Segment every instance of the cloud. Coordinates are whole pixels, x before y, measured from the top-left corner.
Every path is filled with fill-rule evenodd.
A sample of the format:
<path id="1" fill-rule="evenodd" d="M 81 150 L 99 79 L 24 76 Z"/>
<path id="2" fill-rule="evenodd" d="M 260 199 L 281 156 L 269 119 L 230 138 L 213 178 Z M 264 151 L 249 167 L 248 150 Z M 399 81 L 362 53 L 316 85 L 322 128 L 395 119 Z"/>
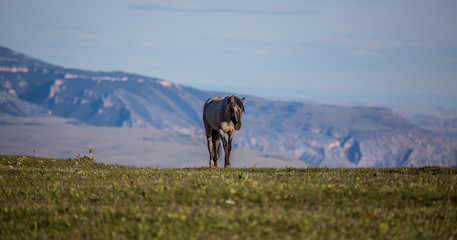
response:
<path id="1" fill-rule="evenodd" d="M 81 40 L 86 43 L 97 44 L 105 45 L 108 44 L 108 41 L 105 40 L 92 35 L 87 33 L 80 33 L 78 36 L 80 40 Z"/>
<path id="2" fill-rule="evenodd" d="M 373 57 L 377 58 L 381 57 L 381 54 L 379 52 L 370 50 L 362 49 L 355 49 L 357 50 L 348 51 L 347 54 L 348 55 L 352 57 Z"/>
<path id="3" fill-rule="evenodd" d="M 180 12 L 210 13 L 242 14 L 251 14 L 274 15 L 315 15 L 319 13 L 315 11 L 305 10 L 286 8 L 280 8 L 272 7 L 274 8 L 258 7 L 234 7 L 224 6 L 220 7 L 208 6 L 203 6 L 191 4 L 180 4 L 158 3 L 152 3 L 148 4 L 132 4 L 127 7 L 137 10 L 165 11 Z"/>

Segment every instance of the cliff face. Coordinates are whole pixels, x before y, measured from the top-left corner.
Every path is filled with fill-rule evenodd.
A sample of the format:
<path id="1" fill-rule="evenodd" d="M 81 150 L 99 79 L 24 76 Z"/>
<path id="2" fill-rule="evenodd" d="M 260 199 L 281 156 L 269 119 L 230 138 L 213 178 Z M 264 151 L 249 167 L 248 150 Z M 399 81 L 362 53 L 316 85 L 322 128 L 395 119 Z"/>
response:
<path id="1" fill-rule="evenodd" d="M 254 147 L 259 150 L 289 152 L 314 165 L 338 167 L 380 167 L 403 166 L 440 165 L 456 165 L 455 149 L 448 141 L 441 137 L 416 126 L 391 109 L 383 108 L 347 107 L 310 104 L 262 101 L 251 103 L 246 108 L 256 112 L 246 117 L 246 131 L 239 134 L 243 136 L 239 144 L 243 147 L 250 148 Z"/>
<path id="2" fill-rule="evenodd" d="M 437 135 L 420 128 L 406 120 L 402 116 L 388 108 L 348 107 L 274 101 L 248 96 L 245 101 L 246 113 L 243 118 L 243 128 L 238 132 L 234 142 L 236 147 L 268 152 L 280 152 L 291 153 L 308 163 L 315 165 L 335 167 L 377 167 L 435 165 L 457 165 L 456 151 L 448 141 Z M 120 72 L 96 72 L 62 68 L 28 57 L 5 48 L 0 47 L 0 113 L 17 116 L 51 115 L 77 119 L 89 125 L 102 126 L 154 128 L 197 136 L 204 142 L 201 119 L 202 107 L 205 100 L 212 96 L 225 96 L 230 94 L 204 91 L 174 84 L 160 79 Z"/>

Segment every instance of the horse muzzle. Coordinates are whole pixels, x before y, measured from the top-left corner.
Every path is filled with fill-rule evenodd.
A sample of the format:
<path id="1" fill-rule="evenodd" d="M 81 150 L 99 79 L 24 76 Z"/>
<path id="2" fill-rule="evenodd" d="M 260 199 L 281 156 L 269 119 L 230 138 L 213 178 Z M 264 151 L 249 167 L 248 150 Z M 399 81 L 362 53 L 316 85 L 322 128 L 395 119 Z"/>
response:
<path id="1" fill-rule="evenodd" d="M 237 129 L 237 131 L 241 129 L 241 125 L 242 126 L 240 122 L 237 123 L 237 125 L 236 123 L 234 127 L 236 131 Z"/>

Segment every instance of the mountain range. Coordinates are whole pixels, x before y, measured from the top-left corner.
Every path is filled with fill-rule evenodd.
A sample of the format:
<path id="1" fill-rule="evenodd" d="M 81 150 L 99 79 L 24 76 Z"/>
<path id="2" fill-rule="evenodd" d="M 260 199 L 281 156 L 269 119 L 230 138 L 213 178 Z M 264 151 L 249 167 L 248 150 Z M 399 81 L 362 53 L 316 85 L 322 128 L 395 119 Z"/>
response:
<path id="1" fill-rule="evenodd" d="M 53 116 L 74 119 L 89 126 L 132 128 L 144 128 L 168 131 L 190 136 L 197 141 L 204 142 L 201 114 L 204 101 L 212 96 L 227 96 L 233 93 L 204 91 L 176 84 L 157 78 L 121 72 L 100 72 L 66 68 L 50 64 L 27 56 L 4 47 L 0 47 L 0 116 L 31 117 Z M 253 96 L 246 96 L 245 106 L 246 112 L 243 118 L 243 128 L 235 135 L 234 147 L 272 153 L 285 153 L 292 154 L 307 164 L 315 166 L 342 167 L 380 167 L 442 165 L 457 165 L 457 150 L 448 140 L 437 134 L 413 124 L 398 113 L 388 108 L 325 105 L 286 101 L 275 101 Z M 455 122 L 445 122 L 446 126 Z"/>

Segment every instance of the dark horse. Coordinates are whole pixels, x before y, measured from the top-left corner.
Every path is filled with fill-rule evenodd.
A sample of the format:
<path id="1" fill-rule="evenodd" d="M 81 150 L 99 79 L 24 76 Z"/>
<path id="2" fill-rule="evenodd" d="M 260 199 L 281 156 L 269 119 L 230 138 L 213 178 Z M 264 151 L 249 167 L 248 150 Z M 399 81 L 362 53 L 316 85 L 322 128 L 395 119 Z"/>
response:
<path id="1" fill-rule="evenodd" d="M 245 110 L 243 103 L 245 98 L 240 99 L 234 95 L 223 98 L 221 97 L 213 97 L 207 100 L 203 108 L 203 121 L 205 129 L 208 146 L 208 149 L 210 157 L 210 167 L 216 167 L 218 157 L 220 154 L 219 147 L 220 149 L 220 140 L 222 139 L 225 155 L 225 167 L 231 167 L 229 160 L 232 144 L 232 140 L 235 134 L 235 131 L 241 130 L 241 120 L 242 114 Z M 228 140 L 224 137 L 228 133 Z"/>

